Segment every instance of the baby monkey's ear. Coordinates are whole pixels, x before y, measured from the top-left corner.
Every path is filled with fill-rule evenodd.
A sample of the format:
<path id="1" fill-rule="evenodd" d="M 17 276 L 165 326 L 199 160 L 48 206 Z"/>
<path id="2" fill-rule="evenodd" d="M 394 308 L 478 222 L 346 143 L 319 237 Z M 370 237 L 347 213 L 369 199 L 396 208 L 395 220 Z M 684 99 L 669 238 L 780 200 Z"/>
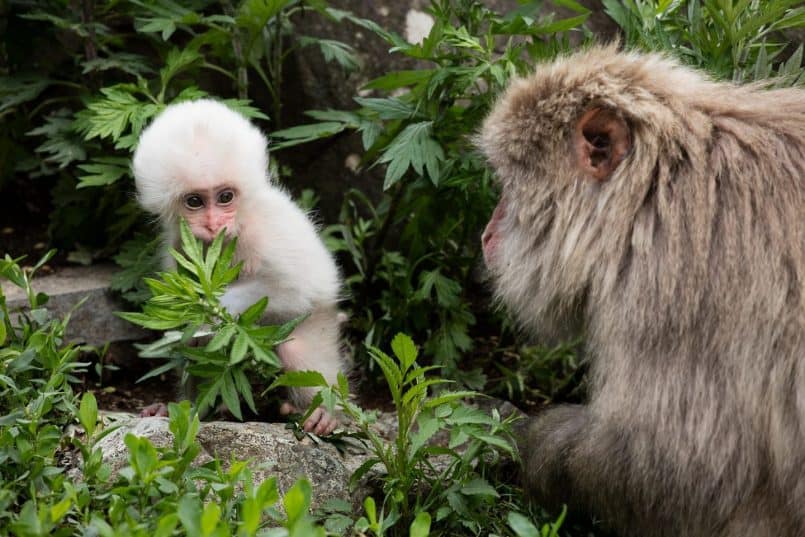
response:
<path id="1" fill-rule="evenodd" d="M 607 181 L 631 148 L 631 134 L 626 121 L 610 108 L 597 107 L 589 110 L 583 114 L 576 124 L 573 136 L 573 143 L 579 168 L 587 175 L 599 181 Z"/>

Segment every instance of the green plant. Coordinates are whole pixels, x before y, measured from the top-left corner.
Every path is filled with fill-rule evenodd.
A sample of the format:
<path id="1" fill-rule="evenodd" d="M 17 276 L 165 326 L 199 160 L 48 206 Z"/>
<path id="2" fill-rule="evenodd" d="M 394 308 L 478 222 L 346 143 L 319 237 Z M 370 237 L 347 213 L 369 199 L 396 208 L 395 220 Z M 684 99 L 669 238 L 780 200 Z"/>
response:
<path id="1" fill-rule="evenodd" d="M 227 285 L 237 278 L 241 264 L 232 265 L 237 239 L 226 242 L 222 231 L 205 251 L 202 242 L 194 237 L 184 219 L 180 224 L 181 252 L 172 249 L 171 254 L 177 263 L 177 271 L 160 272 L 157 278 L 145 278 L 152 295 L 144 304 L 142 312 L 119 313 L 122 318 L 149 329 L 168 331 L 162 339 L 142 347 L 141 356 L 148 358 L 168 358 L 167 362 L 148 373 L 143 380 L 176 368 L 183 370 L 183 383 L 191 376 L 198 380 L 196 406 L 202 414 L 217 405 L 219 399 L 236 418 L 242 419 L 241 398 L 253 412 L 257 412 L 249 379 L 255 374 L 268 382 L 278 372 L 281 362 L 272 347 L 285 340 L 301 319 L 297 319 L 279 326 L 257 324 L 268 304 L 268 297 L 263 297 L 236 317 L 220 305 L 220 298 Z M 201 330 L 212 338 L 202 346 L 195 346 L 191 343 Z"/>
<path id="2" fill-rule="evenodd" d="M 64 477 L 54 461 L 54 455 L 59 446 L 62 427 L 69 423 L 77 412 L 75 396 L 70 385 L 88 364 L 76 361 L 80 351 L 75 345 L 64 344 L 64 333 L 69 321 L 69 315 L 62 319 L 54 318 L 46 308 L 48 298 L 45 294 L 36 292 L 32 284 L 33 275 L 56 253 L 51 250 L 32 267 L 23 269 L 18 263 L 22 258 L 13 259 L 7 255 L 0 263 L 0 276 L 25 291 L 29 308 L 14 315 L 8 309 L 5 296 L 0 289 L 0 525 L 5 527 L 14 516 L 10 509 L 36 500 L 50 489 L 58 486 Z"/>
<path id="3" fill-rule="evenodd" d="M 493 359 L 494 365 L 500 374 L 489 378 L 490 392 L 522 405 L 547 404 L 557 401 L 565 401 L 569 399 L 579 399 L 584 386 L 582 379 L 584 369 L 581 365 L 577 350 L 583 342 L 579 339 L 551 346 L 541 345 L 532 345 L 498 349 Z"/>
<path id="4" fill-rule="evenodd" d="M 691 64 L 704 69 L 718 77 L 739 82 L 759 80 L 777 76 L 779 85 L 805 84 L 802 44 L 794 50 L 779 33 L 785 29 L 805 28 L 805 8 L 800 0 L 640 0 L 603 0 L 607 12 L 625 32 L 627 45 L 656 50 L 669 51 Z"/>
<path id="5" fill-rule="evenodd" d="M 169 406 L 169 427 L 174 436 L 172 445 L 157 449 L 149 440 L 129 434 L 124 439 L 129 452 L 128 465 L 113 476 L 96 443 L 116 428 L 102 426 L 93 393 L 84 393 L 79 403 L 71 385 L 88 364 L 78 362 L 79 348 L 63 343 L 69 315 L 62 319 L 52 318 L 45 307 L 49 297 L 34 290 L 31 277 L 53 256 L 52 250 L 32 267 L 23 269 L 18 260 L 6 256 L 0 263 L 0 275 L 25 291 L 29 308 L 13 317 L 0 290 L 0 487 L 0 525 L 6 534 L 22 537 L 99 535 L 106 536 L 186 535 L 247 536 L 262 535 L 271 528 L 283 528 L 284 535 L 299 537 L 326 535 L 309 514 L 311 486 L 301 479 L 282 498 L 285 516 L 274 509 L 280 498 L 274 478 L 256 484 L 247 462 L 231 461 L 226 467 L 216 460 L 197 467 L 191 464 L 202 449 L 196 438 L 200 421 L 187 402 Z M 69 445 L 81 454 L 80 479 L 68 475 L 58 462 Z M 65 426 L 78 420 L 84 435 L 63 436 Z"/>
<path id="6" fill-rule="evenodd" d="M 352 299 L 351 326 L 369 344 L 375 346 L 400 330 L 421 338 L 428 354 L 445 369 L 445 376 L 459 379 L 471 387 L 480 388 L 484 378 L 457 366 L 463 354 L 472 348 L 475 322 L 473 280 L 480 258 L 479 234 L 496 200 L 496 190 L 490 173 L 470 140 L 496 96 L 507 84 L 511 77 L 527 73 L 533 60 L 548 57 L 569 46 L 564 33 L 580 27 L 589 12 L 574 2 L 561 2 L 577 11 L 577 16 L 567 19 L 540 18 L 535 14 L 542 2 L 524 2 L 519 9 L 503 16 L 472 0 L 433 1 L 429 10 L 435 22 L 428 37 L 421 44 L 412 44 L 375 23 L 332 8 L 326 11 L 333 17 L 366 29 L 386 41 L 395 53 L 420 62 L 417 70 L 393 71 L 366 84 L 363 89 L 382 96 L 354 98 L 359 108 L 350 111 L 314 110 L 306 113 L 317 122 L 272 132 L 279 149 L 347 131 L 357 131 L 363 139 L 363 166 L 385 165 L 384 193 L 377 203 L 356 190 L 347 195 L 338 224 L 325 230 L 329 246 L 341 254 Z"/>
<path id="7" fill-rule="evenodd" d="M 81 1 L 79 7 L 49 0 L 27 2 L 13 1 L 0 11 L 0 27 L 5 27 L 0 43 L 0 186 L 10 177 L 30 188 L 30 177 L 41 178 L 37 188 L 48 187 L 52 191 L 53 209 L 50 215 L 50 234 L 53 242 L 71 249 L 70 260 L 85 263 L 115 254 L 123 241 L 147 224 L 131 196 L 129 155 L 143 126 L 167 104 L 211 94 L 231 97 L 225 100 L 248 115 L 268 121 L 268 117 L 246 103 L 255 95 L 269 94 L 271 116 L 274 127 L 280 126 L 282 70 L 286 57 L 298 47 L 318 47 L 327 59 L 352 70 L 359 63 L 351 47 L 331 40 L 299 35 L 293 21 L 307 12 L 324 14 L 325 0 L 243 0 L 239 2 L 206 0 L 178 3 L 169 0 Z M 126 256 L 119 261 L 127 266 L 132 260 Z"/>
<path id="8" fill-rule="evenodd" d="M 371 427 L 377 417 L 376 412 L 364 410 L 351 399 L 347 380 L 341 375 L 337 386 L 328 386 L 320 374 L 309 372 L 284 373 L 274 384 L 287 386 L 314 385 L 322 388 L 312 405 L 324 404 L 330 411 L 338 405 L 357 429 L 373 455 L 352 475 L 351 482 L 355 484 L 380 467 L 383 499 L 379 507 L 371 496 L 364 501 L 365 514 L 354 523 L 355 531 L 379 535 L 400 535 L 410 532 L 419 535 L 454 535 L 458 533 L 476 534 L 481 531 L 502 532 L 507 525 L 507 512 L 523 510 L 521 494 L 508 485 L 491 485 L 490 478 L 505 457 L 517 458 L 510 429 L 515 417 L 502 419 L 495 410 L 490 414 L 462 403 L 463 398 L 479 395 L 470 391 L 444 391 L 431 398 L 428 394 L 432 387 L 449 383 L 445 379 L 426 376 L 439 366 L 421 366 L 417 364 L 418 350 L 409 336 L 398 334 L 391 342 L 393 357 L 374 347 L 369 348 L 370 355 L 382 372 L 390 392 L 397 420 L 397 437 L 389 444 Z"/>

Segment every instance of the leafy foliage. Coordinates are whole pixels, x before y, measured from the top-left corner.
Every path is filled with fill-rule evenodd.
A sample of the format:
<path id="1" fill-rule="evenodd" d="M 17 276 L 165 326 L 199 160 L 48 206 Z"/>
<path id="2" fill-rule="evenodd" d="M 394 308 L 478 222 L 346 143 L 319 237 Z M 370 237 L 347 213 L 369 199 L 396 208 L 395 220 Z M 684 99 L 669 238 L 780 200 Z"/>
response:
<path id="1" fill-rule="evenodd" d="M 80 348 L 62 343 L 69 318 L 52 318 L 46 308 L 48 297 L 33 290 L 32 275 L 53 256 L 51 251 L 31 268 L 22 269 L 17 261 L 6 256 L 0 263 L 0 276 L 24 290 L 30 308 L 13 320 L 0 290 L 0 445 L 0 525 L 7 534 L 23 537 L 47 535 L 185 535 L 252 536 L 262 534 L 270 527 L 283 529 L 285 535 L 300 537 L 326 534 L 308 513 L 311 496 L 310 484 L 301 479 L 281 498 L 286 515 L 280 515 L 275 506 L 281 500 L 274 477 L 255 485 L 252 471 L 244 461 L 231 461 L 225 468 L 217 459 L 197 468 L 190 465 L 202 449 L 196 439 L 200 421 L 187 402 L 169 405 L 169 427 L 173 435 L 173 445 L 157 449 L 148 439 L 128 434 L 124 442 L 129 451 L 128 464 L 113 477 L 110 467 L 104 463 L 97 442 L 116 429 L 99 422 L 97 402 L 89 391 L 78 400 L 71 385 L 88 364 L 77 362 Z M 80 480 L 67 475 L 58 462 L 68 445 L 81 453 Z M 86 436 L 63 437 L 63 427 L 78 420 Z"/>
<path id="2" fill-rule="evenodd" d="M 236 418 L 242 419 L 241 398 L 253 412 L 257 412 L 249 379 L 255 376 L 269 382 L 280 368 L 279 358 L 272 349 L 288 337 L 301 318 L 278 326 L 258 324 L 268 304 L 268 297 L 263 297 L 236 317 L 221 306 L 220 299 L 227 285 L 237 279 L 241 264 L 232 265 L 237 240 L 225 242 L 223 230 L 205 251 L 202 242 L 195 238 L 184 220 L 180 223 L 181 251 L 170 250 L 177 263 L 177 271 L 160 272 L 157 278 L 146 278 L 145 282 L 151 291 L 151 297 L 144 303 L 142 312 L 119 313 L 121 317 L 142 327 L 168 332 L 160 340 L 142 347 L 141 356 L 148 358 L 168 358 L 167 362 L 148 373 L 144 379 L 178 368 L 182 370 L 185 384 L 191 376 L 198 379 L 196 407 L 203 415 L 221 401 Z M 214 336 L 202 346 L 193 344 L 193 338 L 200 334 Z"/>
<path id="3" fill-rule="evenodd" d="M 144 125 L 168 104 L 212 94 L 228 96 L 224 101 L 249 117 L 268 121 L 268 116 L 250 104 L 250 95 L 268 93 L 274 125 L 279 125 L 283 61 L 295 47 L 318 47 L 326 58 L 352 70 L 360 64 L 353 49 L 332 40 L 297 35 L 292 20 L 304 12 L 319 11 L 323 16 L 326 3 L 297 0 L 253 1 L 201 0 L 180 4 L 166 0 L 152 2 L 108 0 L 81 4 L 81 8 L 47 0 L 28 2 L 11 2 L 9 10 L 0 11 L 0 27 L 8 27 L 0 43 L 0 65 L 9 65 L 0 74 L 0 177 L 23 181 L 22 176 L 42 177 L 55 184 L 50 233 L 54 243 L 80 250 L 84 261 L 116 253 L 122 240 L 130 238 L 133 228 L 142 229 L 147 225 L 134 203 L 128 157 Z"/>
<path id="4" fill-rule="evenodd" d="M 477 388 L 484 384 L 478 371 L 463 371 L 457 364 L 473 345 L 472 331 L 476 321 L 472 284 L 480 258 L 479 234 L 498 196 L 489 171 L 475 150 L 469 136 L 476 131 L 494 99 L 511 77 L 527 73 L 533 60 L 549 57 L 569 46 L 564 32 L 577 29 L 589 12 L 571 1 L 566 3 L 579 14 L 563 21 L 536 15 L 540 2 L 524 2 L 521 8 L 504 16 L 472 0 L 434 1 L 429 9 L 435 21 L 428 37 L 416 45 L 372 22 L 333 8 L 326 11 L 332 16 L 370 31 L 386 41 L 394 53 L 421 62 L 421 69 L 393 71 L 366 84 L 365 88 L 382 96 L 354 98 L 359 107 L 353 111 L 315 110 L 306 113 L 318 122 L 272 132 L 281 149 L 348 130 L 360 132 L 364 148 L 363 166 L 385 165 L 384 194 L 377 203 L 356 190 L 348 193 L 337 224 L 325 229 L 329 247 L 342 256 L 353 301 L 351 319 L 353 329 L 373 347 L 400 330 L 420 337 L 436 363 L 445 366 L 445 375 Z"/>
<path id="5" fill-rule="evenodd" d="M 321 376 L 295 372 L 283 374 L 275 385 L 315 385 L 321 388 L 311 406 L 323 404 L 332 411 L 338 405 L 359 431 L 356 436 L 365 442 L 372 455 L 351 477 L 354 486 L 380 468 L 383 499 L 379 507 L 371 495 L 364 500 L 364 515 L 353 523 L 358 534 L 387 535 L 436 535 L 477 534 L 481 532 L 504 533 L 512 513 L 521 517 L 520 493 L 508 485 L 492 484 L 489 479 L 504 458 L 517 458 L 510 427 L 517 417 L 502 418 L 495 409 L 491 414 L 463 403 L 464 398 L 480 395 L 470 391 L 443 391 L 429 398 L 432 388 L 449 383 L 445 379 L 427 376 L 439 366 L 421 366 L 417 363 L 418 349 L 407 335 L 399 334 L 391 341 L 393 357 L 374 347 L 369 347 L 369 354 L 383 373 L 397 416 L 397 437 L 389 444 L 370 426 L 376 421 L 377 412 L 364 410 L 350 398 L 347 380 L 341 375 L 336 386 L 328 386 Z M 561 519 L 554 524 L 554 532 L 562 525 Z"/>
<path id="6" fill-rule="evenodd" d="M 685 2 L 677 0 L 603 0 L 607 12 L 624 30 L 628 45 L 672 52 L 691 64 L 709 71 L 720 78 L 741 82 L 758 80 L 778 76 L 780 85 L 805 84 L 805 70 L 803 66 L 803 46 L 793 49 L 780 34 L 783 30 L 805 27 L 805 6 L 798 0 L 692 0 Z"/>
<path id="7" fill-rule="evenodd" d="M 500 376 L 489 376 L 490 393 L 524 405 L 546 405 L 557 401 L 582 400 L 585 386 L 583 379 L 584 370 L 577 352 L 582 343 L 581 338 L 552 346 L 542 345 L 530 345 L 500 349 L 493 360 Z"/>

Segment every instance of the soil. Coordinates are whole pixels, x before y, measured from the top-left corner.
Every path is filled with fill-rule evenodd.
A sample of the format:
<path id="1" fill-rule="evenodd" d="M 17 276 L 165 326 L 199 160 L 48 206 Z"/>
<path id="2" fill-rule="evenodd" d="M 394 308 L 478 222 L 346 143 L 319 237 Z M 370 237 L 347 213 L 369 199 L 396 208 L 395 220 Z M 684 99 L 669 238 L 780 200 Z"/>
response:
<path id="1" fill-rule="evenodd" d="M 96 396 L 99 408 L 110 411 L 139 413 L 142 408 L 152 403 L 176 401 L 177 395 L 178 376 L 172 372 L 157 376 L 138 383 L 137 380 L 147 373 L 150 369 L 159 365 L 152 361 L 141 359 L 137 356 L 137 349 L 129 342 L 111 344 L 104 358 L 104 371 L 102 379 L 97 374 L 97 357 L 91 355 L 85 357 L 85 361 L 93 360 L 93 365 L 83 376 L 83 391 L 90 391 Z"/>
<path id="2" fill-rule="evenodd" d="M 9 185 L 5 186 L 0 197 L 0 259 L 7 254 L 15 259 L 24 256 L 21 266 L 33 266 L 49 249 L 53 247 L 49 231 L 52 208 L 49 184 L 26 177 L 25 180 L 15 176 Z M 45 265 L 39 269 L 38 275 L 43 276 L 52 273 L 55 267 L 60 267 L 72 264 L 67 260 L 69 251 L 65 248 L 59 248 L 53 258 Z M 24 198 L 11 194 L 25 192 Z"/>
<path id="3" fill-rule="evenodd" d="M 104 357 L 104 372 L 102 380 L 98 375 L 98 360 L 96 355 L 85 355 L 82 361 L 89 361 L 93 363 L 82 377 L 82 391 L 89 391 L 95 395 L 99 408 L 108 411 L 128 412 L 137 414 L 145 407 L 154 403 L 166 403 L 180 400 L 179 375 L 173 371 L 138 382 L 136 382 L 150 370 L 162 364 L 158 361 L 138 358 L 137 351 L 132 342 L 112 343 Z M 258 416 L 246 412 L 243 419 L 270 422 L 286 421 L 286 417 L 279 416 L 278 409 L 284 398 L 282 392 L 267 395 L 262 401 L 258 400 Z M 365 389 L 358 393 L 358 403 L 365 409 L 390 410 L 392 406 L 387 391 L 370 389 Z M 230 416 L 220 414 L 219 419 L 235 419 Z M 361 381 L 353 382 L 353 387 L 362 385 Z M 254 387 L 255 396 L 259 395 L 259 387 Z"/>

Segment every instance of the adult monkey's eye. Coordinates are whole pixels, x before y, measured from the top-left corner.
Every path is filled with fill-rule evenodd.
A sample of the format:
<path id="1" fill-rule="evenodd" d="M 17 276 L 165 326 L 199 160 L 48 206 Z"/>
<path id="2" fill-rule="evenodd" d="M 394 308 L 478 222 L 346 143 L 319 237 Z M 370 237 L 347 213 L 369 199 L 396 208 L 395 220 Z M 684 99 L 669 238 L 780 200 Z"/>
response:
<path id="1" fill-rule="evenodd" d="M 185 197 L 184 202 L 186 207 L 193 210 L 201 208 L 205 205 L 202 197 L 197 194 L 190 194 Z"/>
<path id="2" fill-rule="evenodd" d="M 224 190 L 218 194 L 217 200 L 219 204 L 225 205 L 230 203 L 234 200 L 235 195 L 234 191 L 230 190 Z"/>

